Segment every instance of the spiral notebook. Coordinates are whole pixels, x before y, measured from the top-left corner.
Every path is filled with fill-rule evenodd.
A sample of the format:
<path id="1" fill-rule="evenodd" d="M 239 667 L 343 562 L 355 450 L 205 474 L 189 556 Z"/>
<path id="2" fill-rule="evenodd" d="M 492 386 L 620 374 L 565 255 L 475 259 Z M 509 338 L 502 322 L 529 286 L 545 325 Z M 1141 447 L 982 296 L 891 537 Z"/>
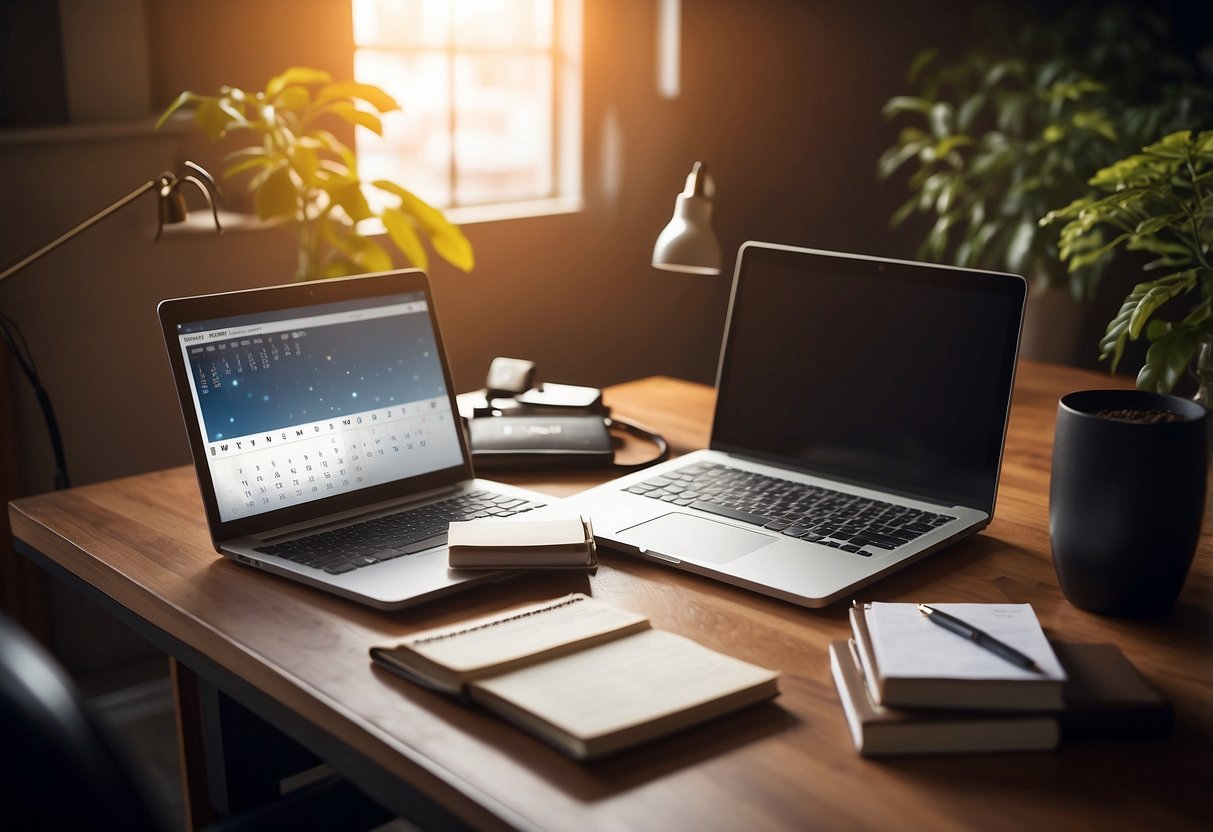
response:
<path id="1" fill-rule="evenodd" d="M 778 673 L 708 649 L 687 638 L 653 629 L 645 616 L 609 605 L 581 593 L 415 634 L 393 646 L 370 649 L 375 664 L 426 687 L 468 698 L 577 759 L 603 756 L 697 724 L 777 695 Z"/>

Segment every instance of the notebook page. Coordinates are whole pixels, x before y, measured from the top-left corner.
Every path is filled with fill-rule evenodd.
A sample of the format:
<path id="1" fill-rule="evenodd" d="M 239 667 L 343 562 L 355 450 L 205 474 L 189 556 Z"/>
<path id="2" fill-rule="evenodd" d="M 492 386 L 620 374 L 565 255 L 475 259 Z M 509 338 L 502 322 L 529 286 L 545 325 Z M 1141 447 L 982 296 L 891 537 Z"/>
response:
<path id="1" fill-rule="evenodd" d="M 591 738 L 673 714 L 773 680 L 778 673 L 717 652 L 688 639 L 664 631 L 651 630 L 499 676 L 477 681 L 475 685 L 529 712 L 537 714 L 573 736 Z"/>
<path id="2" fill-rule="evenodd" d="M 959 603 L 930 605 L 974 626 L 1034 659 L 1044 673 L 1024 669 L 956 634 L 931 622 L 918 611 L 914 603 L 873 603 L 866 612 L 877 667 L 884 678 L 897 678 L 1065 680 L 1065 673 L 1048 642 L 1030 604 L 1005 604 Z"/>

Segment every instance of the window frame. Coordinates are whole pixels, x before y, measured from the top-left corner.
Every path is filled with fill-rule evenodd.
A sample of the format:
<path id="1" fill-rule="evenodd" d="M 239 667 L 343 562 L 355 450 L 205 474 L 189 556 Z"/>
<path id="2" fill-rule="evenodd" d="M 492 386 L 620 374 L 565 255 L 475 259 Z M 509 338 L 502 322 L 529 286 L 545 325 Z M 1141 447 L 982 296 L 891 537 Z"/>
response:
<path id="1" fill-rule="evenodd" d="M 362 45 L 352 40 L 352 56 L 363 50 L 401 56 L 442 55 L 447 66 L 447 133 L 450 149 L 445 175 L 450 195 L 450 205 L 434 202 L 453 223 L 464 224 L 579 212 L 584 208 L 583 183 L 583 123 L 584 53 L 583 0 L 552 0 L 552 38 L 550 44 L 534 46 L 458 45 L 450 25 L 443 43 L 431 46 L 393 45 Z M 457 152 L 458 113 L 455 105 L 456 83 L 456 65 L 460 56 L 515 55 L 547 57 L 551 72 L 551 118 L 550 153 L 546 160 L 550 185 L 548 193 L 532 197 L 460 204 L 458 198 L 459 156 Z M 360 151 L 356 134 L 355 151 Z"/>

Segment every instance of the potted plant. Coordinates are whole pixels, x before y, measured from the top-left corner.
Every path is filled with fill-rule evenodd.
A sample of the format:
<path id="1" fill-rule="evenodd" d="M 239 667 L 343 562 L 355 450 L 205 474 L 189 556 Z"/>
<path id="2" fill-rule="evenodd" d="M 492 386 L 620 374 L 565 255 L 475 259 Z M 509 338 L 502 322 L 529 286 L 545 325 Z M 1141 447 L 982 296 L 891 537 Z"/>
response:
<path id="1" fill-rule="evenodd" d="M 931 221 L 917 253 L 920 258 L 1023 274 L 1032 280 L 1035 302 L 1044 289 L 1067 286 L 1075 299 L 1092 298 L 1106 264 L 1096 260 L 1065 272 L 1058 267 L 1058 230 L 1038 225 L 1045 211 L 1087 194 L 1090 174 L 1164 132 L 1191 123 L 1196 114 L 1213 110 L 1209 92 L 1192 83 L 1194 68 L 1167 45 L 1167 27 L 1152 10 L 1110 3 L 1093 16 L 1089 10 L 1072 10 L 1054 19 L 1030 22 L 985 19 L 979 29 L 992 36 L 951 62 L 934 49 L 920 54 L 911 66 L 909 81 L 915 93 L 892 98 L 884 107 L 884 116 L 908 122 L 877 163 L 883 179 L 909 167 L 911 197 L 891 216 L 894 227 L 919 214 Z"/>
<path id="2" fill-rule="evenodd" d="M 252 92 L 224 86 L 215 97 L 184 91 L 160 118 L 157 127 L 182 108 L 192 109 L 199 127 L 213 142 L 232 132 L 247 131 L 256 144 L 230 153 L 224 160 L 223 178 L 246 175 L 256 214 L 262 221 L 292 224 L 298 239 L 299 257 L 297 279 L 305 280 L 392 269 L 393 255 L 373 238 L 385 232 L 395 249 L 412 265 L 423 268 L 429 263 L 423 237 L 443 259 L 465 272 L 474 266 L 473 250 L 466 237 L 437 210 L 403 187 L 391 181 L 360 179 L 356 154 L 328 128 L 335 122 L 383 133 L 379 115 L 399 108 L 395 99 L 376 86 L 352 82 L 334 82 L 329 72 L 296 66 L 271 79 L 264 90 Z M 384 199 L 368 200 L 368 191 L 375 191 Z"/>
<path id="3" fill-rule="evenodd" d="M 1048 213 L 1041 221 L 1042 227 L 1060 223 L 1060 256 L 1073 271 L 1109 260 L 1117 250 L 1144 252 L 1153 257 L 1143 269 L 1164 274 L 1138 284 L 1130 291 L 1100 342 L 1101 359 L 1108 359 L 1115 372 L 1127 343 L 1144 335 L 1151 343 L 1136 379 L 1139 389 L 1168 393 L 1181 379 L 1202 346 L 1206 361 L 1210 358 L 1213 267 L 1209 246 L 1213 243 L 1213 131 L 1198 132 L 1178 131 L 1095 173 L 1088 183 L 1098 193 L 1080 198 L 1065 207 Z M 1197 400 L 1208 406 L 1212 366 L 1201 367 Z"/>

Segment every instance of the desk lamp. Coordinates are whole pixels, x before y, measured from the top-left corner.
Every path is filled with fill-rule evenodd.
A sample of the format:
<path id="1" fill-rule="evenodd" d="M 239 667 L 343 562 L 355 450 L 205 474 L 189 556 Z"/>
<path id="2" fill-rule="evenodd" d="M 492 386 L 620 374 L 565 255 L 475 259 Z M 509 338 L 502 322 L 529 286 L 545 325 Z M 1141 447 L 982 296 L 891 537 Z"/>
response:
<path id="1" fill-rule="evenodd" d="M 673 216 L 655 242 L 651 266 L 664 270 L 695 274 L 721 274 L 721 249 L 711 224 L 712 202 L 715 187 L 702 162 L 696 162 L 686 181 L 685 189 L 677 195 Z"/>
<path id="2" fill-rule="evenodd" d="M 206 170 L 188 160 L 184 164 L 189 172 L 181 176 L 166 172 L 144 183 L 130 193 L 85 219 L 69 230 L 0 273 L 0 283 L 59 247 L 85 230 L 151 191 L 157 192 L 158 224 L 155 240 L 160 238 L 164 225 L 184 222 L 189 214 L 182 188 L 187 183 L 198 188 L 212 212 L 217 231 L 221 232 L 217 206 L 219 192 L 214 180 Z M 46 424 L 55 459 L 55 488 L 67 488 L 69 483 L 62 443 L 51 402 L 39 379 L 28 344 L 16 323 L 0 311 L 0 333 L 32 387 Z"/>

